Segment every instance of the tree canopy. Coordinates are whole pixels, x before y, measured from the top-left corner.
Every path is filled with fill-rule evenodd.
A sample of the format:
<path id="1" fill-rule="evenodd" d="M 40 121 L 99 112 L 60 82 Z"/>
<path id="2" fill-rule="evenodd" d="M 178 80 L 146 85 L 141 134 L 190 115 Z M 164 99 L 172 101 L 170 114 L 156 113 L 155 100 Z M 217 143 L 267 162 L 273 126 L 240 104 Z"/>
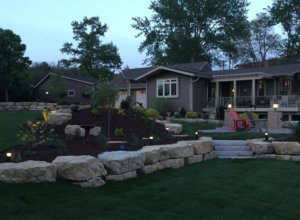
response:
<path id="1" fill-rule="evenodd" d="M 244 34 L 247 8 L 248 4 L 247 0 L 212 0 L 208 1 L 198 0 L 157 0 L 150 3 L 150 8 L 154 13 L 151 18 L 146 18 L 137 17 L 133 18 L 134 22 L 133 27 L 139 31 L 137 37 L 144 35 L 145 38 L 140 45 L 139 50 L 141 52 L 145 51 L 147 56 L 144 62 L 151 65 L 158 65 L 189 62 L 193 62 L 206 60 L 212 63 L 214 61 L 220 61 L 219 54 L 224 54 L 228 56 L 237 52 L 237 49 L 234 41 Z"/>
<path id="2" fill-rule="evenodd" d="M 268 9 L 271 14 L 273 21 L 277 24 L 281 24 L 287 36 L 285 43 L 285 57 L 289 59 L 292 58 L 299 58 L 300 54 L 300 1 L 298 0 L 273 0 L 273 2 L 272 6 L 268 8 Z"/>
<path id="3" fill-rule="evenodd" d="M 20 85 L 24 82 L 25 78 L 27 77 L 25 71 L 31 63 L 30 59 L 28 57 L 24 56 L 26 48 L 26 45 L 21 42 L 21 38 L 10 30 L 2 29 L 0 27 L 0 88 L 4 89 L 5 97 L 5 101 L 9 101 L 9 93 L 13 91 L 15 93 L 21 89 Z"/>
<path id="4" fill-rule="evenodd" d="M 81 71 L 89 76 L 103 80 L 108 81 L 112 79 L 115 69 L 119 69 L 122 63 L 117 47 L 112 43 L 103 43 L 101 39 L 104 36 L 108 29 L 107 25 L 101 23 L 98 17 L 93 17 L 89 18 L 85 17 L 82 22 L 74 21 L 71 24 L 73 28 L 74 40 L 79 43 L 75 46 L 71 43 L 65 43 L 62 47 L 61 52 L 71 56 L 70 60 L 64 59 L 62 62 L 67 66 L 73 66 L 71 65 L 79 66 L 80 70 Z"/>

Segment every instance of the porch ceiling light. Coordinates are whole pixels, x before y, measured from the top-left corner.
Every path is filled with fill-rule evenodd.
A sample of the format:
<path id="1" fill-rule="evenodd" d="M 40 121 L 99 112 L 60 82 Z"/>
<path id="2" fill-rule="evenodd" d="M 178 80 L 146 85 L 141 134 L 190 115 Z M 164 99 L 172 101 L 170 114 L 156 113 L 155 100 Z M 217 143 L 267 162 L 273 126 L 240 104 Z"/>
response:
<path id="1" fill-rule="evenodd" d="M 276 110 L 278 109 L 279 105 L 278 103 L 274 103 L 273 105 L 273 109 Z"/>
<path id="2" fill-rule="evenodd" d="M 228 109 L 231 109 L 232 108 L 232 104 L 228 104 Z"/>

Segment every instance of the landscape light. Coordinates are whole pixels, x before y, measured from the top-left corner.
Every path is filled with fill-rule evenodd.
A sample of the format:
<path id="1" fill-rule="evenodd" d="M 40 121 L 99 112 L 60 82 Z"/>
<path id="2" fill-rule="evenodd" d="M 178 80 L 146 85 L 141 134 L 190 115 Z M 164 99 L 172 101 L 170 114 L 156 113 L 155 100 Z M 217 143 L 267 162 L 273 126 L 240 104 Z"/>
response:
<path id="1" fill-rule="evenodd" d="M 6 157 L 11 158 L 12 157 L 12 153 L 11 152 L 7 152 L 6 155 Z"/>
<path id="2" fill-rule="evenodd" d="M 274 103 L 273 105 L 273 109 L 276 111 L 279 106 L 277 103 Z"/>
<path id="3" fill-rule="evenodd" d="M 44 93 L 47 95 L 50 93 L 47 91 Z"/>
<path id="4" fill-rule="evenodd" d="M 153 143 L 153 141 L 154 137 L 152 136 L 150 136 L 149 139 L 150 145 L 154 144 Z"/>
<path id="5" fill-rule="evenodd" d="M 166 127 L 166 131 L 169 131 L 169 127 Z"/>
<path id="6" fill-rule="evenodd" d="M 199 138 L 199 134 L 197 130 L 195 133 L 195 139 L 198 139 Z"/>
<path id="7" fill-rule="evenodd" d="M 265 141 L 268 141 L 269 137 L 268 135 L 269 135 L 266 131 L 265 136 Z"/>

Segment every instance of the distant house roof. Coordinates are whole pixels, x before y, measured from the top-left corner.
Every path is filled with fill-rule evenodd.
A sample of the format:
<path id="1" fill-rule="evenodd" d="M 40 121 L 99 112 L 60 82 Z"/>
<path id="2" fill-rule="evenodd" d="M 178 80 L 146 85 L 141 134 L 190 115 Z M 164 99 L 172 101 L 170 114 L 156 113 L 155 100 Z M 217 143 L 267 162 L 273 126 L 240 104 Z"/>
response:
<path id="1" fill-rule="evenodd" d="M 197 76 L 205 78 L 211 78 L 211 75 L 209 73 L 211 70 L 209 66 L 208 62 L 197 62 L 193 63 L 187 63 L 171 65 L 162 66 L 154 67 L 148 71 L 141 74 L 134 79 L 139 80 L 143 80 L 149 77 L 166 70 L 169 71 L 174 72 L 185 75 L 192 76 Z"/>
<path id="2" fill-rule="evenodd" d="M 257 68 L 237 69 L 225 70 L 217 71 L 213 71 L 209 72 L 211 73 L 213 77 L 216 76 L 232 75 L 251 74 L 251 73 L 254 74 L 254 73 L 259 74 L 273 76 L 290 76 L 300 72 L 300 65 L 299 63 L 297 64 L 293 64 L 281 65 L 265 67 Z"/>
<path id="3" fill-rule="evenodd" d="M 125 79 L 123 74 L 121 73 L 119 74 L 115 74 L 113 80 L 112 79 L 112 84 L 118 88 L 120 90 L 127 90 L 127 80 L 129 79 Z M 131 89 L 146 89 L 145 84 L 141 83 L 133 82 L 132 81 L 130 85 Z"/>
<path id="4" fill-rule="evenodd" d="M 84 76 L 78 74 L 74 74 L 71 73 L 67 74 L 61 74 L 62 78 L 78 82 L 91 85 L 95 85 L 98 81 L 99 80 L 90 77 Z M 54 73 L 50 73 L 48 74 L 33 87 L 36 88 L 40 86 L 42 84 L 49 78 L 53 75 L 58 75 Z"/>

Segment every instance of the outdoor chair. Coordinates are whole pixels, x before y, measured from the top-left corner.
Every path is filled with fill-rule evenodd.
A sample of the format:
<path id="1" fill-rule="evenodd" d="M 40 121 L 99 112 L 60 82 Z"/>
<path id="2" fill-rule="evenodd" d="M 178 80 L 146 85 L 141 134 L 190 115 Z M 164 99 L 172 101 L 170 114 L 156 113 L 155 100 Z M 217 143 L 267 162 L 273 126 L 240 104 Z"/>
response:
<path id="1" fill-rule="evenodd" d="M 240 119 L 236 111 L 231 110 L 230 113 L 231 116 L 234 122 L 234 124 L 232 128 L 230 129 L 237 131 L 241 131 L 245 130 L 249 128 L 249 121 L 248 123 L 246 119 Z"/>
<path id="2" fill-rule="evenodd" d="M 249 124 L 249 128 L 252 129 L 256 128 L 256 123 L 254 118 L 253 117 L 252 113 L 250 112 L 245 112 L 246 115 L 248 119 L 246 119 L 247 123 Z"/>

